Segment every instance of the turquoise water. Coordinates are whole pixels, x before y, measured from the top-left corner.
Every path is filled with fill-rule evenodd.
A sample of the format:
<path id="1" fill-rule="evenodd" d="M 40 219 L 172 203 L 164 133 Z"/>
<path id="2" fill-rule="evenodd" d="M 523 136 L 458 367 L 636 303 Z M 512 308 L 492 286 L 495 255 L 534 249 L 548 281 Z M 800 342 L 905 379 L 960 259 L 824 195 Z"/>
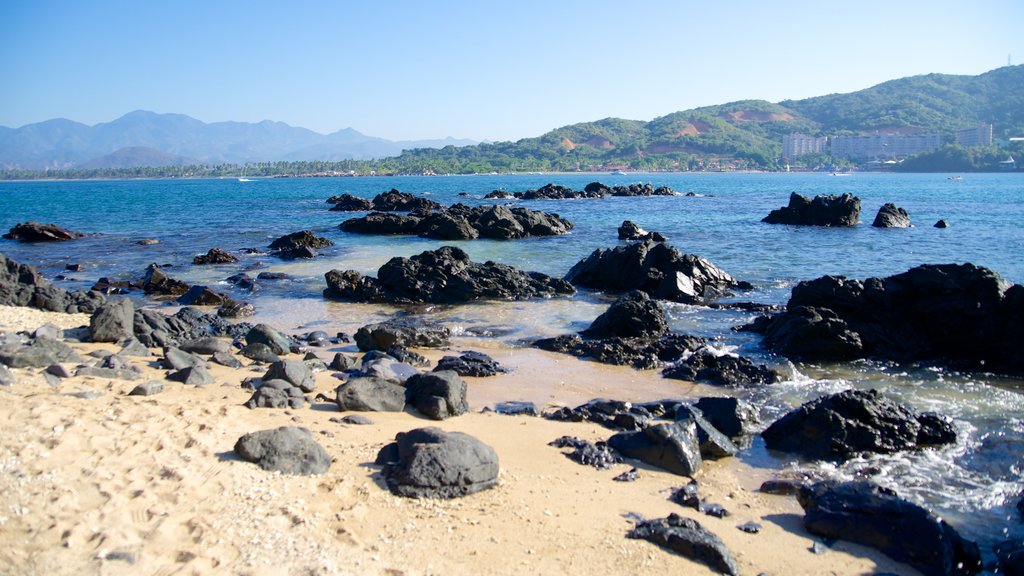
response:
<path id="1" fill-rule="evenodd" d="M 386 307 L 324 302 L 324 273 L 335 267 L 372 273 L 391 256 L 410 256 L 445 243 L 406 237 L 361 236 L 340 232 L 338 223 L 356 215 L 329 211 L 325 199 L 346 192 L 368 198 L 393 187 L 443 203 L 490 204 L 483 196 L 493 190 L 523 191 L 552 182 L 580 189 L 595 179 L 610 185 L 647 181 L 697 196 L 522 202 L 528 208 L 559 213 L 577 226 L 569 236 L 509 241 L 456 242 L 476 261 L 491 260 L 559 276 L 595 249 L 617 245 L 616 228 L 626 219 L 666 235 L 683 252 L 698 254 L 757 289 L 738 298 L 782 305 L 796 282 L 829 273 L 859 278 L 894 274 L 923 263 L 970 262 L 993 269 L 1007 280 L 1024 284 L 1024 178 L 1017 174 L 969 174 L 952 181 L 944 174 L 912 175 L 862 174 L 840 177 L 823 174 L 645 174 L 641 175 L 542 175 L 299 179 L 58 182 L 0 182 L 0 231 L 31 219 L 97 235 L 59 244 L 35 245 L 0 240 L 0 251 L 17 260 L 35 265 L 53 279 L 70 263 L 82 263 L 85 270 L 57 283 L 68 288 L 88 288 L 100 277 L 139 278 L 149 262 L 171 265 L 171 276 L 193 283 L 205 283 L 257 306 L 257 318 L 291 330 L 314 327 L 349 331 L 394 312 Z M 726 391 L 756 401 L 766 422 L 805 400 L 851 387 L 881 389 L 918 410 L 933 410 L 955 417 L 962 440 L 953 448 L 853 462 L 820 472 L 847 477 L 868 466 L 879 471 L 875 478 L 939 512 L 969 536 L 988 544 L 1004 532 L 1024 536 L 1013 505 L 1024 484 L 1019 476 L 1024 468 L 1024 401 L 1017 381 L 976 374 L 957 374 L 933 368 L 866 362 L 838 365 L 791 365 L 762 351 L 755 336 L 729 330 L 752 319 L 748 313 L 666 304 L 673 330 L 717 338 L 718 344 L 783 368 L 790 376 L 785 383 L 761 389 Z M 586 290 L 574 297 L 540 302 L 485 304 L 427 310 L 426 314 L 460 328 L 488 332 L 504 346 L 514 348 L 531 339 L 582 329 L 607 306 L 608 296 Z M 786 204 L 791 191 L 807 195 L 852 193 L 862 200 L 862 225 L 845 230 L 766 225 L 759 221 L 771 210 Z M 264 248 L 278 236 L 307 228 L 336 242 L 313 261 L 283 262 L 264 254 L 240 254 L 243 248 Z M 244 269 L 288 272 L 290 280 L 264 283 L 254 294 L 237 292 L 222 280 Z M 879 207 L 888 201 L 908 210 L 915 228 L 886 230 L 869 227 Z M 240 264 L 193 268 L 191 258 L 215 246 L 238 254 Z M 808 466 L 771 455 L 757 444 L 743 457 L 774 469 Z M 950 229 L 932 228 L 938 219 L 947 219 Z M 142 238 L 159 240 L 157 245 L 137 245 Z"/>

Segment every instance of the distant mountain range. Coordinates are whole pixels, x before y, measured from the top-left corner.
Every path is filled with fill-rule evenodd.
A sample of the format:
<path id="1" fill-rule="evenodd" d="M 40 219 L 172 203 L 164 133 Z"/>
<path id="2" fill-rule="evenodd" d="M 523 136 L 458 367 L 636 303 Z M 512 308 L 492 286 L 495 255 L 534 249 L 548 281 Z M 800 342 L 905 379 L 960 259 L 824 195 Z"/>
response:
<path id="1" fill-rule="evenodd" d="M 265 121 L 257 123 L 227 122 L 206 123 L 182 114 L 160 114 L 141 110 L 129 113 L 111 122 L 91 126 L 65 119 L 54 119 L 17 128 L 0 127 L 0 169 L 127 168 L 141 166 L 169 166 L 201 163 L 208 164 L 312 160 L 335 161 L 350 159 L 363 160 L 397 156 L 405 149 L 471 145 L 477 142 L 451 138 L 436 140 L 396 141 L 368 136 L 349 128 L 325 135 L 279 122 Z"/>

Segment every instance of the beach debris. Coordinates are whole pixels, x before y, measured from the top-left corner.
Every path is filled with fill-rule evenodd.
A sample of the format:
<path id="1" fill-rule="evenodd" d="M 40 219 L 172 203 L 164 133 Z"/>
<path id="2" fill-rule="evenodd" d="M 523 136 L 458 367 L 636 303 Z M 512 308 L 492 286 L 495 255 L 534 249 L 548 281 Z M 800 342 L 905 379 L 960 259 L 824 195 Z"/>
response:
<path id="1" fill-rule="evenodd" d="M 853 226 L 858 223 L 860 212 L 860 199 L 848 193 L 839 196 L 833 195 L 816 195 L 813 200 L 794 192 L 790 196 L 789 205 L 772 211 L 761 221 L 770 224 L 781 224 L 819 226 Z"/>
<path id="2" fill-rule="evenodd" d="M 310 431 L 306 428 L 290 426 L 283 426 L 276 429 L 263 430 L 246 434 L 239 438 L 234 446 L 234 451 L 244 460 L 255 463 L 265 470 L 274 471 L 292 475 L 310 475 L 321 474 L 327 471 L 332 460 L 324 448 L 315 441 Z"/>
<path id="3" fill-rule="evenodd" d="M 378 454 L 375 463 L 383 466 L 382 471 L 388 489 L 396 495 L 414 498 L 449 498 L 460 497 L 496 486 L 499 469 L 499 461 L 496 453 L 491 447 L 472 436 L 459 432 L 447 432 L 435 427 L 415 429 L 396 435 L 396 441 L 383 447 Z"/>
<path id="4" fill-rule="evenodd" d="M 508 371 L 492 358 L 484 353 L 473 351 L 464 351 L 458 356 L 444 356 L 438 362 L 433 371 L 451 370 L 464 377 L 488 377 L 495 376 L 500 373 L 504 373 Z"/>
<path id="5" fill-rule="evenodd" d="M 650 425 L 639 431 L 630 431 L 617 433 L 607 440 L 608 445 L 626 457 L 635 459 L 683 476 L 692 476 L 700 470 L 702 462 L 697 436 L 696 424 L 691 420 Z"/>
<path id="6" fill-rule="evenodd" d="M 866 452 L 884 454 L 936 445 L 956 443 L 956 432 L 949 420 L 933 415 L 919 415 L 907 408 L 883 396 L 876 390 L 863 391 L 852 389 L 807 402 L 774 422 L 761 434 L 769 449 L 800 454 L 808 459 L 845 460 Z"/>
<path id="7" fill-rule="evenodd" d="M 697 562 L 704 564 L 721 573 L 733 576 L 739 576 L 739 569 L 729 550 L 719 537 L 702 526 L 699 522 L 673 513 L 666 518 L 647 520 L 640 522 L 628 533 L 627 537 L 637 539 L 645 539 Z"/>
<path id="8" fill-rule="evenodd" d="M 408 378 L 405 382 L 407 403 L 422 414 L 434 420 L 440 420 L 467 413 L 469 408 L 466 397 L 467 391 L 467 384 L 457 373 L 450 371 L 419 373 Z"/>
<path id="9" fill-rule="evenodd" d="M 802 487 L 798 495 L 798 501 L 805 511 L 804 525 L 810 533 L 827 538 L 845 540 L 877 548 L 895 560 L 908 563 L 927 575 L 966 575 L 978 573 L 981 568 L 980 556 L 977 544 L 960 536 L 954 528 L 928 510 L 901 498 L 893 491 L 865 481 L 842 482 L 829 480 Z"/>
<path id="10" fill-rule="evenodd" d="M 401 385 L 381 378 L 364 376 L 352 378 L 335 388 L 335 400 L 340 409 L 344 411 L 389 412 L 399 412 L 404 410 L 406 402 L 406 389 Z"/>
<path id="11" fill-rule="evenodd" d="M 32 221 L 20 223 L 9 229 L 8 233 L 4 234 L 2 238 L 27 242 L 54 242 L 71 240 L 85 236 L 85 234 L 68 230 L 55 224 L 44 224 Z"/>
<path id="12" fill-rule="evenodd" d="M 873 227 L 884 228 L 910 228 L 912 225 L 908 214 L 905 209 L 898 207 L 894 204 L 890 203 L 886 203 L 881 206 L 872 224 Z"/>
<path id="13" fill-rule="evenodd" d="M 576 290 L 565 281 L 538 272 L 524 272 L 510 266 L 490 261 L 483 264 L 472 262 L 463 250 L 451 245 L 408 258 L 394 257 L 378 269 L 377 277 L 362 276 L 359 272 L 332 270 L 325 274 L 327 286 L 323 293 L 325 298 L 361 302 L 455 304 L 484 299 L 519 300 L 573 294 Z"/>
<path id="14" fill-rule="evenodd" d="M 600 470 L 609 469 L 622 462 L 622 458 L 612 450 L 603 442 L 594 443 L 573 436 L 562 436 L 548 444 L 557 448 L 573 448 L 572 452 L 564 454 L 570 459 L 584 465 L 591 466 Z"/>
<path id="15" fill-rule="evenodd" d="M 762 529 L 762 525 L 756 522 L 752 521 L 747 522 L 739 525 L 737 525 L 737 529 L 746 533 L 753 534 L 758 534 Z"/>
<path id="16" fill-rule="evenodd" d="M 540 412 L 537 407 L 533 402 L 525 401 L 507 401 L 494 404 L 493 411 L 499 414 L 513 416 L 528 416 L 535 417 L 540 416 Z M 490 410 L 487 407 L 484 411 Z"/>
<path id="17" fill-rule="evenodd" d="M 638 469 L 634 467 L 629 470 L 618 475 L 612 478 L 613 481 L 626 482 L 631 482 L 635 481 L 639 479 Z"/>
<path id="18" fill-rule="evenodd" d="M 238 258 L 225 251 L 221 250 L 220 248 L 214 247 L 209 250 L 206 254 L 194 256 L 193 265 L 223 264 L 239 262 Z"/>

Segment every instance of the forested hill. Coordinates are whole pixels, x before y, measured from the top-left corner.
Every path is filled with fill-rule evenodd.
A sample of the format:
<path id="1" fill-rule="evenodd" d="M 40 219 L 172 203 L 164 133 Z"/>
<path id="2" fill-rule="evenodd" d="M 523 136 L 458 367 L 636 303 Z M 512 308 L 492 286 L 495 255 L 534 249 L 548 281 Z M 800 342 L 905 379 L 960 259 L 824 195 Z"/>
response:
<path id="1" fill-rule="evenodd" d="M 715 169 L 719 167 L 771 169 L 777 167 L 783 135 L 799 132 L 811 135 L 831 135 L 881 132 L 908 133 L 938 133 L 945 142 L 952 142 L 955 130 L 983 123 L 992 123 L 996 141 L 1024 135 L 1024 65 L 1003 67 L 977 76 L 932 74 L 890 81 L 858 92 L 771 103 L 758 100 L 749 100 L 673 113 L 647 122 L 613 118 L 561 127 L 536 138 L 464 147 L 405 151 L 393 165 L 445 172 L 559 170 L 624 168 L 641 169 Z"/>

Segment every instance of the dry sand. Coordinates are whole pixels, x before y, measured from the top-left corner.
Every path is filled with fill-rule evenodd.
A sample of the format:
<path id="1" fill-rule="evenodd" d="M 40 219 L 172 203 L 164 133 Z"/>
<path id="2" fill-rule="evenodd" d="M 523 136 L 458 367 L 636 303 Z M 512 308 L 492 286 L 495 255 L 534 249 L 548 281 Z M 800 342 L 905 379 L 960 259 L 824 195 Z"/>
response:
<path id="1" fill-rule="evenodd" d="M 637 482 L 615 482 L 610 479 L 630 467 L 624 464 L 606 472 L 579 465 L 547 443 L 566 434 L 597 441 L 611 434 L 599 426 L 475 412 L 438 423 L 407 413 L 369 413 L 373 425 L 352 426 L 329 421 L 343 414 L 327 404 L 299 410 L 247 409 L 242 405 L 251 394 L 238 385 L 245 376 L 262 374 L 263 369 L 214 367 L 215 385 L 199 388 L 168 382 L 164 393 L 148 397 L 126 395 L 138 383 L 165 376 L 154 362 L 132 359 L 145 373 L 139 382 L 74 376 L 52 387 L 37 370 L 15 370 L 16 384 L 0 391 L 0 574 L 587 574 L 713 574 L 708 568 L 644 541 L 626 539 L 632 517 L 659 518 L 673 512 L 696 519 L 726 542 L 744 575 L 918 573 L 871 549 L 839 541 L 820 555 L 810 551 L 815 540 L 801 527 L 802 511 L 793 498 L 759 493 L 757 487 L 768 475 L 735 459 L 707 463 L 698 477 L 703 499 L 724 505 L 733 515 L 719 520 L 667 501 L 671 489 L 689 480 L 641 464 Z M 411 500 L 390 495 L 372 463 L 378 450 L 401 431 L 434 425 L 471 434 L 495 448 L 502 464 L 499 487 L 457 500 Z M 312 477 L 282 476 L 237 459 L 231 448 L 245 432 L 296 424 L 308 428 L 335 459 L 328 473 Z M 474 409 L 498 398 L 502 390 L 564 387 L 567 398 L 583 392 L 559 379 L 578 370 L 587 377 L 612 381 L 635 373 L 533 351 L 524 355 L 512 373 L 491 379 L 468 379 Z M 88 316 L 45 313 L 26 308 L 0 307 L 0 330 L 32 330 L 49 321 L 65 328 L 88 324 Z M 339 381 L 321 372 L 317 390 L 329 395 Z M 735 527 L 751 520 L 763 525 L 760 534 L 746 534 Z M 73 344 L 82 353 L 113 345 Z"/>

